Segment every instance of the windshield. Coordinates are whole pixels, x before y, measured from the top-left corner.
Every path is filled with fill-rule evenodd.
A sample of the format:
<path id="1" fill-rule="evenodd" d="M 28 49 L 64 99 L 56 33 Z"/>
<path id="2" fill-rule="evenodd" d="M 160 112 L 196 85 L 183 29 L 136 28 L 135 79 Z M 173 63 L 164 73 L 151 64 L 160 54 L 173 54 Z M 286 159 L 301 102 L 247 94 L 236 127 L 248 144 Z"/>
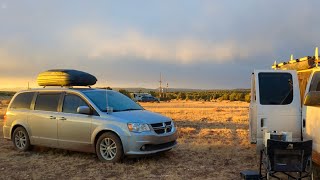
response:
<path id="1" fill-rule="evenodd" d="M 89 91 L 83 92 L 100 110 L 106 112 L 107 110 L 107 106 L 113 108 L 114 113 L 115 112 L 123 111 L 136 110 L 143 110 L 143 108 L 132 100 L 126 96 L 118 92 L 112 91 L 96 90 L 98 91 Z M 106 94 L 107 91 L 107 96 Z"/>

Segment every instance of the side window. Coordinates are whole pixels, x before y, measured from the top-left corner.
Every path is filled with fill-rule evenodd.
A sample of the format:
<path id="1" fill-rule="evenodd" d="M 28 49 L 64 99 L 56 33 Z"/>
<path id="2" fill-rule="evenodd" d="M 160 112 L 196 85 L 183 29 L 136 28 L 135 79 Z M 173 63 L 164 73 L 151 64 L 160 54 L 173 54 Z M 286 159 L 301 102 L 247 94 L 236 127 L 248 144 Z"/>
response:
<path id="1" fill-rule="evenodd" d="M 258 77 L 259 81 L 259 82 L 260 104 L 265 105 L 285 105 L 290 104 L 293 100 L 293 86 L 292 75 L 289 73 L 259 73 Z"/>
<path id="2" fill-rule="evenodd" d="M 61 94 L 45 93 L 41 93 L 39 94 L 38 94 L 35 105 L 35 110 L 52 111 L 57 111 L 60 98 Z"/>
<path id="3" fill-rule="evenodd" d="M 77 108 L 80 106 L 88 106 L 86 102 L 83 99 L 76 95 L 71 94 L 67 94 L 64 99 L 63 106 L 63 112 L 68 113 L 77 113 Z"/>
<path id="4" fill-rule="evenodd" d="M 34 92 L 25 92 L 27 93 L 22 93 L 17 95 L 13 101 L 10 107 L 12 109 L 30 109 L 30 107 L 32 100 L 34 96 Z"/>
<path id="5" fill-rule="evenodd" d="M 320 91 L 320 72 L 315 72 L 312 79 L 310 86 L 310 90 L 308 91 Z"/>

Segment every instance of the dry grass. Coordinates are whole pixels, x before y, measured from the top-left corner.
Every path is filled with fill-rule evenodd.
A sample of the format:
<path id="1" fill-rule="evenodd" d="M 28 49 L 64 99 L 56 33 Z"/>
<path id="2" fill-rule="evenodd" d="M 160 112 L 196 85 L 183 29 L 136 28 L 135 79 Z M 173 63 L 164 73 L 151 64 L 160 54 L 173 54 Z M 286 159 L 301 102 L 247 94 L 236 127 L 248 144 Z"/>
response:
<path id="1" fill-rule="evenodd" d="M 1 97 L 0 95 L 0 119 L 2 119 L 5 113 L 7 105 L 8 105 L 10 101 L 10 97 Z"/>
<path id="2" fill-rule="evenodd" d="M 257 169 L 257 159 L 254 146 L 250 145 L 248 141 L 248 104 L 240 102 L 172 102 L 170 103 L 144 103 L 142 104 L 146 109 L 166 115 L 174 119 L 179 129 L 179 146 L 171 151 L 166 153 L 155 156 L 137 159 L 126 159 L 122 164 L 108 164 L 98 162 L 94 154 L 81 153 L 48 148 L 36 147 L 32 152 L 20 153 L 14 150 L 11 142 L 5 141 L 1 135 L 0 142 L 0 179 L 106 179 L 204 179 L 239 179 L 239 171 L 247 169 Z"/>

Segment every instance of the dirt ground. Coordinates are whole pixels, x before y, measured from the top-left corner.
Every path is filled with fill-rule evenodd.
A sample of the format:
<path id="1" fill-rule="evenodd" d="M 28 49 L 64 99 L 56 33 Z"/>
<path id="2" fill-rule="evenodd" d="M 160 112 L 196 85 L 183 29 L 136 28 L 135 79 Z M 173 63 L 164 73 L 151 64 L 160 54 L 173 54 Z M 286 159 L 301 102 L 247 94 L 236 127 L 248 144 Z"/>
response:
<path id="1" fill-rule="evenodd" d="M 166 153 L 150 157 L 135 159 L 125 159 L 123 163 L 118 164 L 100 163 L 94 154 L 82 153 L 63 150 L 40 147 L 34 147 L 33 151 L 22 153 L 14 150 L 11 142 L 3 139 L 2 132 L 2 127 L 0 131 L 0 179 L 212 179 L 223 180 L 240 179 L 239 173 L 243 170 L 248 169 L 257 169 L 257 157 L 255 154 L 255 147 L 248 142 L 248 104 L 243 102 L 171 102 L 167 103 L 143 103 L 142 105 L 148 110 L 160 113 L 174 119 L 179 131 L 178 147 Z M 2 118 L 5 111 L 6 102 L 2 100 L 0 106 L 0 116 Z M 0 128 L 2 126 L 2 119 L 0 119 Z"/>

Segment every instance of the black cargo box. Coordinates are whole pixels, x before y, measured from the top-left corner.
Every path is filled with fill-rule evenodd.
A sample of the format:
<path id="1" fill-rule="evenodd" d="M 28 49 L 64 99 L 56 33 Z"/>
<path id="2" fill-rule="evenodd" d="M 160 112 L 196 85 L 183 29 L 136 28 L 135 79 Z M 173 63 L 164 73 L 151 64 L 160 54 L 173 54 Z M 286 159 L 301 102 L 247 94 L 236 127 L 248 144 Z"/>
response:
<path id="1" fill-rule="evenodd" d="M 38 75 L 37 82 L 39 86 L 90 86 L 95 84 L 97 80 L 96 77 L 88 73 L 76 70 L 68 69 L 52 69 L 54 70 L 49 70 L 41 73 Z"/>

